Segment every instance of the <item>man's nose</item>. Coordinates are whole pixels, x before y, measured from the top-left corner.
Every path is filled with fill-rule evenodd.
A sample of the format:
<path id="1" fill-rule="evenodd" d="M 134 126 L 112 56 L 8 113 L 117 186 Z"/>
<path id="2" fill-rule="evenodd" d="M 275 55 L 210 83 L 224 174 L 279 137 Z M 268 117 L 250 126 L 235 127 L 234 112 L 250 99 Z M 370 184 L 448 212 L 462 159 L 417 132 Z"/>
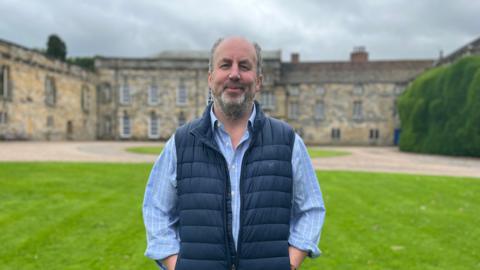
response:
<path id="1" fill-rule="evenodd" d="M 230 73 L 228 77 L 231 80 L 236 81 L 240 80 L 240 73 L 238 67 L 234 66 L 233 66 L 230 71 Z"/>

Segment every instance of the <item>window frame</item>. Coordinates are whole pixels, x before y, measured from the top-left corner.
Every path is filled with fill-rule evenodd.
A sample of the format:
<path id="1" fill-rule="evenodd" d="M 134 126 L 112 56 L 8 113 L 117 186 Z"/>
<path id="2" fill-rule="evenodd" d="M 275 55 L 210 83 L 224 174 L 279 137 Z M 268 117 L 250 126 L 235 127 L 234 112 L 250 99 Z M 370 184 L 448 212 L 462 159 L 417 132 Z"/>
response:
<path id="1" fill-rule="evenodd" d="M 188 104 L 188 89 L 186 85 L 184 80 L 180 80 L 180 81 L 177 87 L 176 96 L 176 102 L 177 106 L 187 106 Z"/>
<path id="2" fill-rule="evenodd" d="M 57 90 L 55 78 L 52 76 L 46 75 L 44 84 L 45 90 L 45 104 L 48 106 L 52 107 L 56 106 L 57 100 Z"/>
<path id="3" fill-rule="evenodd" d="M 153 111 L 151 112 L 150 112 L 148 120 L 148 138 L 153 139 L 158 139 L 160 136 L 160 120 L 157 114 Z M 153 133 L 154 127 L 154 125 L 156 125 L 155 130 L 156 128 L 156 133 Z"/>
<path id="4" fill-rule="evenodd" d="M 132 120 L 128 113 L 125 110 L 120 118 L 120 137 L 123 138 L 131 138 L 132 134 Z M 128 133 L 125 132 L 126 129 L 128 129 Z"/>

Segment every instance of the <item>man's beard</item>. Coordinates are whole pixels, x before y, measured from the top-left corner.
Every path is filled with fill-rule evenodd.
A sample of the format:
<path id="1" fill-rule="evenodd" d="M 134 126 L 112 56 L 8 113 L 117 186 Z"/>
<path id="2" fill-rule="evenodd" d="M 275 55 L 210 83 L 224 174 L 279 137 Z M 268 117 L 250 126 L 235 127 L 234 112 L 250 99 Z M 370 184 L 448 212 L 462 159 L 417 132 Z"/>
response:
<path id="1" fill-rule="evenodd" d="M 234 98 L 228 97 L 224 90 L 218 95 L 213 95 L 214 100 L 216 104 L 220 105 L 223 112 L 226 117 L 231 120 L 235 120 L 239 119 L 247 113 L 251 107 L 253 100 L 255 96 L 254 92 L 246 90 L 241 96 Z"/>

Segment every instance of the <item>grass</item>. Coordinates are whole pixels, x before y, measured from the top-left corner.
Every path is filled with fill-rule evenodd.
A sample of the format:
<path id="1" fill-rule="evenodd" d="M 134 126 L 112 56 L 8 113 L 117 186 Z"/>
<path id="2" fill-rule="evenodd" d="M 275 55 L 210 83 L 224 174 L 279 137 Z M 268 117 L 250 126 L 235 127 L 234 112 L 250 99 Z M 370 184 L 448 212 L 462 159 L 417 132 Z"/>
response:
<path id="1" fill-rule="evenodd" d="M 158 155 L 162 152 L 163 148 L 163 146 L 144 146 L 142 147 L 132 147 L 126 148 L 126 151 L 129 152 L 139 154 L 151 154 Z"/>
<path id="2" fill-rule="evenodd" d="M 346 151 L 328 150 L 324 150 L 316 148 L 310 148 L 309 146 L 308 151 L 310 158 L 322 158 L 335 157 L 342 156 L 351 155 L 351 153 Z"/>
<path id="3" fill-rule="evenodd" d="M 154 264 L 143 256 L 145 245 L 145 234 L 141 216 L 141 207 L 145 185 L 151 165 L 147 164 L 92 164 L 70 163 L 0 163 L 0 269 L 157 269 Z M 327 209 L 327 216 L 320 245 L 324 256 L 314 260 L 307 259 L 301 269 L 406 269 L 410 270 L 439 269 L 479 269 L 480 265 L 480 196 L 480 179 L 404 175 L 376 173 L 318 172 Z"/>
<path id="4" fill-rule="evenodd" d="M 316 148 L 308 148 L 308 152 L 311 158 L 323 158 L 350 155 L 351 153 L 345 151 L 327 150 L 323 150 Z M 163 150 L 162 146 L 147 146 L 143 147 L 130 147 L 125 150 L 132 153 L 143 154 L 153 154 L 158 155 Z"/>

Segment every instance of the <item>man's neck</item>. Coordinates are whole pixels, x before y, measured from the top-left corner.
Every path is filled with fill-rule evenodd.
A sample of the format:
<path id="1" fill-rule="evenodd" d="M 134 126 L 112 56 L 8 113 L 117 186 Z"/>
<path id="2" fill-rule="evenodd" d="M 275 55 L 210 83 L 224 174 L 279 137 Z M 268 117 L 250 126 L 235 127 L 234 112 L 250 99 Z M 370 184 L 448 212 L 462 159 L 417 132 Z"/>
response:
<path id="1" fill-rule="evenodd" d="M 232 119 L 226 116 L 222 110 L 220 106 L 219 106 L 214 103 L 213 106 L 213 111 L 218 120 L 222 123 L 226 132 L 230 135 L 232 142 L 232 146 L 236 148 L 247 127 L 248 120 L 253 109 L 253 102 L 249 108 L 241 117 L 236 119 Z"/>

